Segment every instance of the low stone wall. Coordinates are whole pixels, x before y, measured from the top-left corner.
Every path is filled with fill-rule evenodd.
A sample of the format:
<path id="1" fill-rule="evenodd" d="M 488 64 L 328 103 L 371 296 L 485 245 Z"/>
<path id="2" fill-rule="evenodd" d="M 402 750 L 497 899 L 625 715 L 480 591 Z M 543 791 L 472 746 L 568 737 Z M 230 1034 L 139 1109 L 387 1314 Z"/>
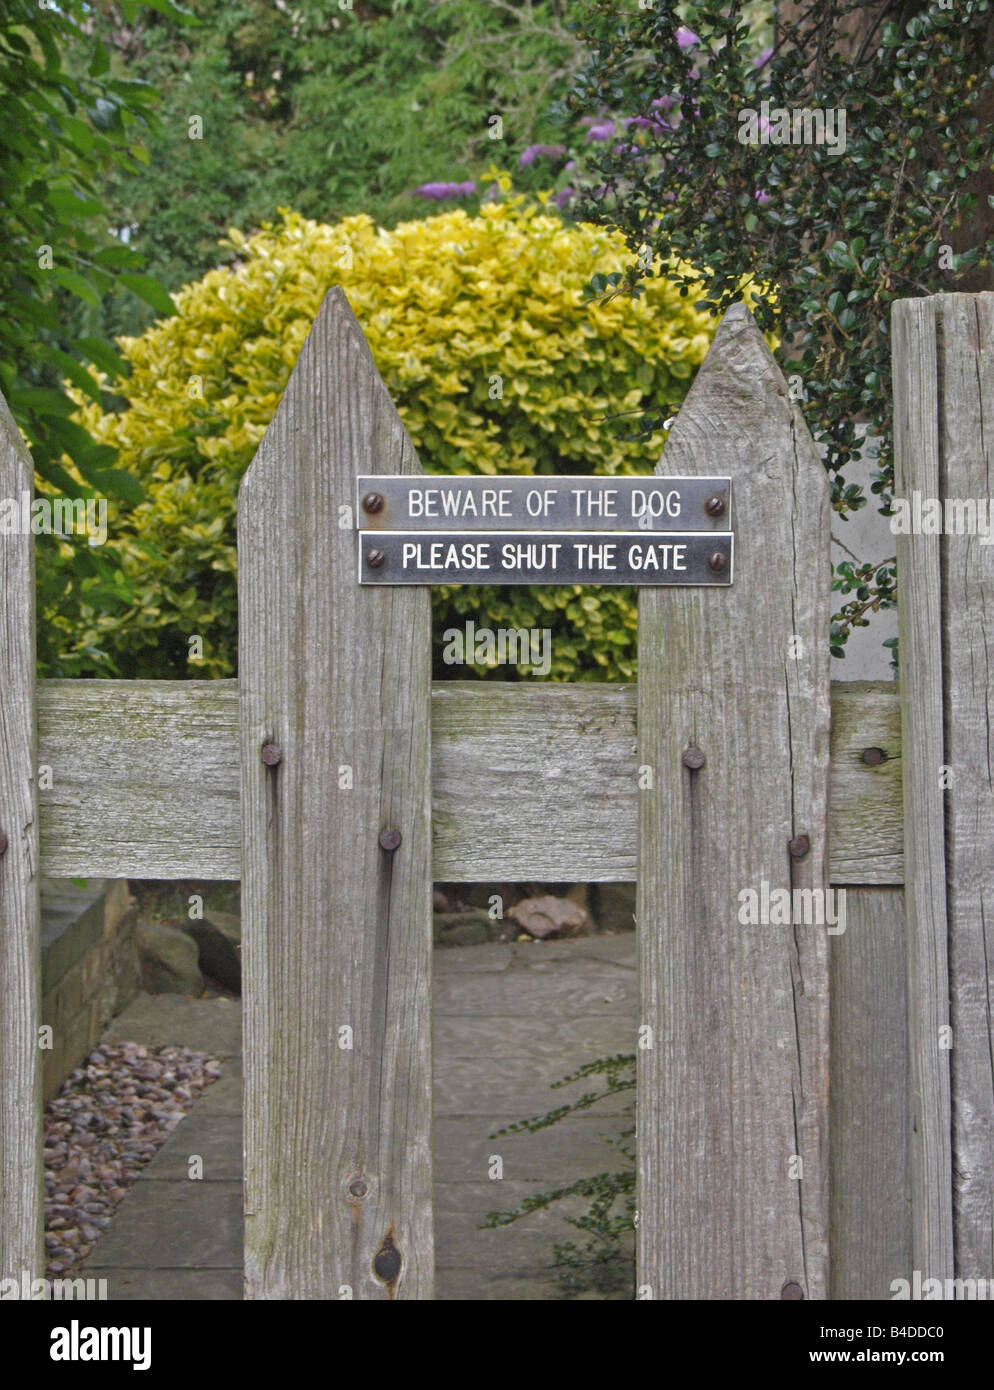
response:
<path id="1" fill-rule="evenodd" d="M 56 1095 L 67 1076 L 95 1047 L 107 1023 L 133 1000 L 139 989 L 138 964 L 134 936 L 136 912 L 126 880 L 89 880 L 84 888 L 62 880 L 43 880 L 41 892 L 42 916 L 42 1025 L 51 1027 L 51 1046 L 43 1051 L 44 1098 L 46 1102 Z"/>

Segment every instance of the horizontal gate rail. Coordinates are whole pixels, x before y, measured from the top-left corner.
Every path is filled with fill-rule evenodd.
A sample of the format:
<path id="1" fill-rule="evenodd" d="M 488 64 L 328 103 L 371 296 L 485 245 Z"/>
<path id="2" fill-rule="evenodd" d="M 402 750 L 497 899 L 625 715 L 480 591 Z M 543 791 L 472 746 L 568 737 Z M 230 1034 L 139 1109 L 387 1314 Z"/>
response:
<path id="1" fill-rule="evenodd" d="M 433 871 L 436 881 L 635 881 L 638 810 L 635 685 L 436 682 L 432 686 Z M 38 683 L 39 763 L 52 769 L 52 788 L 40 790 L 42 872 L 51 876 L 238 879 L 241 871 L 237 681 L 46 680 Z M 882 885 L 903 883 L 903 828 L 898 689 L 888 683 L 854 682 L 833 684 L 830 795 L 830 876 L 836 884 Z"/>

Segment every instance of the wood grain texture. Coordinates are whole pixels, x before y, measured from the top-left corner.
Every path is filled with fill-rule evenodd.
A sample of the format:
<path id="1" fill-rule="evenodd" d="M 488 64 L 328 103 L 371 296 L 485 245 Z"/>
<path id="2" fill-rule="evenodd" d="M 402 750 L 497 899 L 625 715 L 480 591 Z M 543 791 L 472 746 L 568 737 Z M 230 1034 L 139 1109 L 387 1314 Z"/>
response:
<path id="1" fill-rule="evenodd" d="M 655 769 L 655 786 L 641 795 L 638 898 L 642 1023 L 654 1029 L 654 1047 L 639 1053 L 638 1113 L 639 1195 L 638 1287 L 654 1299 L 779 1299 L 785 1284 L 797 1284 L 809 1300 L 828 1296 L 828 941 L 825 926 L 742 926 L 738 919 L 741 890 L 828 887 L 827 810 L 829 743 L 829 491 L 827 475 L 762 336 L 743 305 L 728 311 L 671 432 L 658 472 L 731 475 L 737 536 L 735 583 L 730 590 L 642 591 L 639 596 L 639 757 Z M 788 841 L 809 835 L 811 852 L 799 862 L 789 859 Z M 694 745 L 707 757 L 700 771 L 688 771 L 681 754 Z M 796 1155 L 803 1159 L 803 1179 L 790 1177 Z M 789 655 L 792 636 L 804 643 L 798 659 Z"/>
<path id="2" fill-rule="evenodd" d="M 911 1278 L 912 1265 L 909 1164 L 907 987 L 903 891 L 894 888 L 852 887 L 846 888 L 846 931 L 831 941 L 831 1298 L 841 1300 L 887 1300 L 893 1298 L 892 1281 Z"/>
<path id="3" fill-rule="evenodd" d="M 912 1134 L 910 1169 L 913 1229 L 913 1267 L 929 1278 L 946 1279 L 953 1275 L 953 1252 L 949 1051 L 940 1048 L 940 1029 L 949 1024 L 944 807 L 939 775 L 945 762 L 943 725 L 940 537 L 923 535 L 897 536 L 897 554 L 901 593 L 899 608 L 906 885 L 910 1103 Z M 915 490 L 930 498 L 940 497 L 938 414 L 939 381 L 934 300 L 917 299 L 896 302 L 892 313 L 896 497 L 909 498 Z"/>
<path id="4" fill-rule="evenodd" d="M 0 534 L 0 829 L 8 844 L 0 859 L 0 1026 L 4 1043 L 0 1059 L 0 1278 L 34 1278 L 44 1273 L 43 1234 L 40 1015 L 40 941 L 39 862 L 36 762 L 34 536 Z M 0 498 L 20 500 L 23 493 L 33 493 L 33 465 L 4 399 L 0 396 Z"/>
<path id="5" fill-rule="evenodd" d="M 434 873 L 442 882 L 531 879 L 537 881 L 633 881 L 636 875 L 637 799 L 637 699 L 635 686 L 600 684 L 553 685 L 483 682 L 439 682 L 432 688 Z"/>
<path id="6" fill-rule="evenodd" d="M 633 685 L 439 682 L 432 686 L 433 875 L 436 881 L 635 881 L 637 854 L 637 691 Z M 39 763 L 53 768 L 53 786 L 39 793 L 42 863 L 49 876 L 239 879 L 241 859 L 237 681 L 39 681 L 38 690 Z M 892 682 L 833 683 L 830 785 L 830 861 L 832 882 L 898 884 L 904 879 L 899 699 Z M 887 761 L 870 767 L 860 757 L 868 746 L 884 749 Z"/>
<path id="7" fill-rule="evenodd" d="M 239 879 L 241 872 L 241 847 L 237 681 L 145 681 L 49 680 L 38 683 L 39 765 L 52 768 L 52 786 L 38 793 L 44 874 L 54 877 L 129 877 L 159 879 Z"/>
<path id="8" fill-rule="evenodd" d="M 829 801 L 830 819 L 829 842 L 831 882 L 841 884 L 901 885 L 904 878 L 901 733 L 899 692 L 895 682 L 833 682 L 830 746 Z M 867 750 L 881 750 L 885 759 L 877 764 L 863 761 Z"/>
<path id="9" fill-rule="evenodd" d="M 430 838 L 430 593 L 417 589 L 360 589 L 356 581 L 356 533 L 339 525 L 339 506 L 352 505 L 357 474 L 417 472 L 418 462 L 343 292 L 334 290 L 322 305 L 268 432 L 241 486 L 238 515 L 245 1015 L 246 1293 L 253 1298 L 338 1299 L 347 1285 L 354 1299 L 431 1298 L 433 1278 L 430 1023 L 431 877 Z M 381 848 L 378 836 L 391 827 L 403 837 L 394 854 Z M 259 756 L 264 744 L 278 745 L 283 760 L 268 767 Z M 341 1028 L 353 1029 L 353 1047 L 340 1048 Z"/>
<path id="10" fill-rule="evenodd" d="M 991 745 L 994 702 L 994 551 L 977 534 L 944 535 L 941 546 L 945 761 L 954 773 L 946 798 L 946 844 L 950 1009 L 954 1045 L 950 1054 L 951 1078 L 953 1206 L 956 1275 L 961 1278 L 994 1280 L 994 930 L 994 750 Z M 994 294 L 940 296 L 932 301 L 939 329 L 941 492 L 944 498 L 988 500 L 994 493 Z"/>

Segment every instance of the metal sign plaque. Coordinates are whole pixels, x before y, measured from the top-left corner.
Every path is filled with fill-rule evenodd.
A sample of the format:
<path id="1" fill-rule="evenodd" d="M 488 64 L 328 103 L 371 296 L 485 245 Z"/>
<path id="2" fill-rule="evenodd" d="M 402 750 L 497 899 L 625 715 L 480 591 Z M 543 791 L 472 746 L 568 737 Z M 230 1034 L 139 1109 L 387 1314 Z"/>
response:
<path id="1" fill-rule="evenodd" d="M 723 532 L 731 526 L 730 479 L 685 477 L 491 476 L 404 475 L 357 478 L 357 523 L 363 530 L 488 532 L 509 531 L 628 532 L 638 530 L 669 532 Z"/>
<path id="2" fill-rule="evenodd" d="M 360 532 L 359 584 L 632 585 L 731 585 L 733 564 L 733 535 L 729 533 L 668 533 L 662 536 L 643 531 L 581 531 L 565 532 L 503 531 L 469 535 L 461 531 L 406 531 Z"/>

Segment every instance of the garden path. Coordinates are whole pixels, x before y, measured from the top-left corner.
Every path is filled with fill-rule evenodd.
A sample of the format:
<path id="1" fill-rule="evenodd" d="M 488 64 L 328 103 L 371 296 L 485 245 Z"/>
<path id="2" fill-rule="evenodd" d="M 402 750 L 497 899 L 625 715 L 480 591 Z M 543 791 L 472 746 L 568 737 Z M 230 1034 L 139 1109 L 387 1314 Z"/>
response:
<path id="1" fill-rule="evenodd" d="M 540 1211 L 500 1230 L 477 1229 L 490 1209 L 512 1209 L 527 1194 L 617 1166 L 617 1152 L 599 1136 L 623 1129 L 623 1095 L 539 1132 L 491 1139 L 492 1132 L 525 1116 L 543 1114 L 592 1084 L 552 1091 L 549 1084 L 596 1057 L 632 1051 L 637 1021 L 636 941 L 634 935 L 597 935 L 561 942 L 522 942 L 441 949 L 434 953 L 435 1123 L 435 1179 L 437 1295 L 440 1299 L 555 1299 L 563 1296 L 549 1267 L 554 1241 L 577 1235 L 560 1214 Z M 83 1273 L 107 1280 L 110 1299 L 231 1299 L 242 1295 L 242 1121 L 241 1012 L 238 1000 L 141 995 L 108 1029 L 104 1039 L 187 1046 L 222 1060 L 224 1070 L 143 1171 L 87 1262 Z M 203 1180 L 188 1178 L 188 1159 L 193 1153 L 203 1157 Z M 488 1177 L 492 1154 L 503 1160 L 503 1179 Z"/>

